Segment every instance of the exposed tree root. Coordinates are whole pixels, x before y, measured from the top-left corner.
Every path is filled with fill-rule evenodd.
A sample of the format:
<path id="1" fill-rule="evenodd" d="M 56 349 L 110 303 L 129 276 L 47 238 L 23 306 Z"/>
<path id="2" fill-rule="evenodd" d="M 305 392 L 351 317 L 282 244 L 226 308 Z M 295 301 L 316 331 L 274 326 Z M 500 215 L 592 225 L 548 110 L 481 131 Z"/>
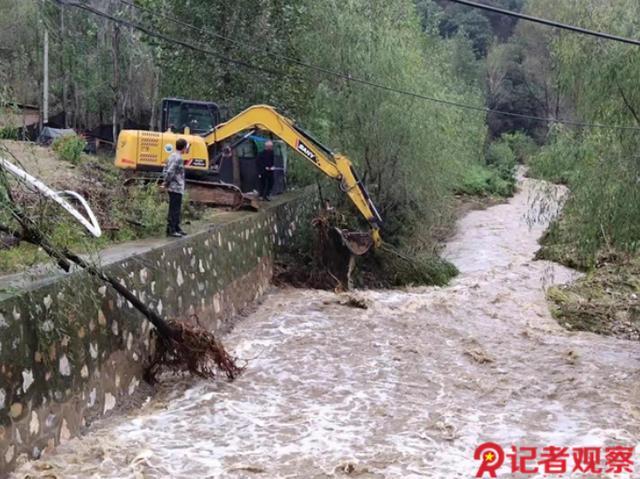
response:
<path id="1" fill-rule="evenodd" d="M 167 371 L 177 374 L 186 372 L 202 378 L 215 378 L 218 370 L 225 374 L 228 379 L 232 380 L 243 370 L 227 352 L 221 342 L 216 338 L 214 334 L 202 328 L 183 321 L 169 320 L 168 325 L 172 330 L 173 338 L 168 340 L 164 337 L 160 337 L 150 364 L 145 373 L 145 380 L 151 383 L 155 383 L 162 372 Z"/>

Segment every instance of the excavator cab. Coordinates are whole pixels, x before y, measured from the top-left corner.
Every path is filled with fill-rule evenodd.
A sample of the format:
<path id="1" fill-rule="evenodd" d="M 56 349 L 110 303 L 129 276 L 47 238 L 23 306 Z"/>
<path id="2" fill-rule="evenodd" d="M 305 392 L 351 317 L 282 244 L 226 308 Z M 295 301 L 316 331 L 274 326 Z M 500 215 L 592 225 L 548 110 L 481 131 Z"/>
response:
<path id="1" fill-rule="evenodd" d="M 193 135 L 204 135 L 210 131 L 223 121 L 226 114 L 226 110 L 219 107 L 217 103 L 212 102 L 188 100 L 177 98 L 163 98 L 161 105 L 161 126 L 160 131 L 164 132 L 169 131 L 179 133 L 183 133 L 186 127 Z"/>

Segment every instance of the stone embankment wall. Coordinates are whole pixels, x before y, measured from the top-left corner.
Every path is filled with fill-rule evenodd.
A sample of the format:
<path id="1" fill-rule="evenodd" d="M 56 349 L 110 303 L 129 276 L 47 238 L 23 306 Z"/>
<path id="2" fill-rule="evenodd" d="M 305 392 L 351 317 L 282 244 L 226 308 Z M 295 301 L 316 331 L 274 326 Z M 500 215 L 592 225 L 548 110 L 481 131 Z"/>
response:
<path id="1" fill-rule="evenodd" d="M 38 457 L 42 452 L 77 434 L 94 419 L 108 414 L 129 400 L 141 385 L 145 362 L 154 349 L 150 324 L 110 288 L 95 281 L 81 272 L 40 280 L 24 289 L 4 292 L 0 300 L 0 477 L 5 477 L 20 459 Z M 311 218 L 314 202 L 313 190 L 305 190 L 256 213 L 223 214 L 221 222 L 186 238 L 169 242 L 103 266 L 162 316 L 183 318 L 195 314 L 203 325 L 217 332 L 224 332 L 236 314 L 263 294 L 272 277 L 274 256 L 279 247 L 290 241 L 299 226 Z"/>

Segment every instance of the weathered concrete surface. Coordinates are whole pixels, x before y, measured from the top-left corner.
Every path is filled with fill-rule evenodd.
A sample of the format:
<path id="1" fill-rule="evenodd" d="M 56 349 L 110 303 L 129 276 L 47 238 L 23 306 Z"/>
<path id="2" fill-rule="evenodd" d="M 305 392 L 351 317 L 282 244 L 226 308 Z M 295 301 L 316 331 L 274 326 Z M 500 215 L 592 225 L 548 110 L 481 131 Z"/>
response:
<path id="1" fill-rule="evenodd" d="M 153 350 L 152 326 L 129 304 L 108 287 L 93 280 L 81 271 L 66 275 L 56 274 L 34 278 L 13 276 L 3 281 L 3 293 L 0 299 L 0 477 L 13 468 L 18 458 L 38 458 L 42 452 L 77 434 L 88 421 L 109 413 L 123 403 L 139 388 L 145 360 Z M 308 190 L 276 200 L 259 213 L 235 212 L 218 216 L 217 222 L 186 238 L 178 240 L 150 240 L 116 247 L 103 253 L 99 260 L 107 270 L 159 313 L 167 317 L 184 317 L 196 314 L 204 325 L 217 332 L 230 328 L 229 322 L 236 314 L 263 294 L 271 279 L 274 254 L 279 246 L 289 242 L 301 221 L 308 221 L 313 207 L 313 191 Z"/>
<path id="2" fill-rule="evenodd" d="M 60 448 L 55 454 L 21 468 L 17 477 L 112 478 L 250 478 L 465 479 L 475 477 L 479 462 L 472 457 L 476 446 L 485 441 L 496 441 L 509 451 L 511 446 L 636 446 L 640 437 L 640 364 L 637 342 L 566 331 L 549 315 L 543 285 L 573 277 L 573 272 L 548 262 L 532 260 L 544 223 L 528 226 L 529 199 L 536 196 L 536 183 L 528 180 L 510 203 L 471 213 L 459 223 L 459 231 L 445 251 L 462 272 L 450 287 L 359 292 L 370 303 L 367 310 L 345 307 L 331 292 L 284 289 L 268 295 L 258 310 L 239 322 L 224 342 L 239 357 L 252 358 L 245 373 L 232 383 L 190 380 L 171 384 L 140 411 L 128 417 L 119 417 Z M 511 474 L 508 459 L 497 477 L 546 477 L 542 474 Z M 598 477 L 638 478 L 638 453 L 634 474 L 602 475 Z M 547 477 L 597 477 L 591 474 L 566 474 Z"/>

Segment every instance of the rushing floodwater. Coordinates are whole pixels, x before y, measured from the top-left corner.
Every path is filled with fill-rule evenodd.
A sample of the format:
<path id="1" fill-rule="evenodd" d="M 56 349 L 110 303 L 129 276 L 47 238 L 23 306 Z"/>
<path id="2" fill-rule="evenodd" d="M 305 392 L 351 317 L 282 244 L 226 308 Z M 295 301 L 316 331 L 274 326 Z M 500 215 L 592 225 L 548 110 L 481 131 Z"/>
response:
<path id="1" fill-rule="evenodd" d="M 269 294 L 257 312 L 242 320 L 224 342 L 240 357 L 252 358 L 246 372 L 234 383 L 168 380 L 164 391 L 132 415 L 110 419 L 89 434 L 59 447 L 56 454 L 23 466 L 16 477 L 113 478 L 340 478 L 473 478 L 479 464 L 472 459 L 475 447 L 485 441 L 528 446 L 637 445 L 640 434 L 640 367 L 638 343 L 563 330 L 550 316 L 544 297 L 544 285 L 569 280 L 573 272 L 548 262 L 531 261 L 550 211 L 530 206 L 540 184 L 524 179 L 519 192 L 509 203 L 470 213 L 459 222 L 459 232 L 447 245 L 446 254 L 462 272 L 450 287 L 360 292 L 370 305 L 366 311 L 342 306 L 333 293 L 287 289 Z"/>

